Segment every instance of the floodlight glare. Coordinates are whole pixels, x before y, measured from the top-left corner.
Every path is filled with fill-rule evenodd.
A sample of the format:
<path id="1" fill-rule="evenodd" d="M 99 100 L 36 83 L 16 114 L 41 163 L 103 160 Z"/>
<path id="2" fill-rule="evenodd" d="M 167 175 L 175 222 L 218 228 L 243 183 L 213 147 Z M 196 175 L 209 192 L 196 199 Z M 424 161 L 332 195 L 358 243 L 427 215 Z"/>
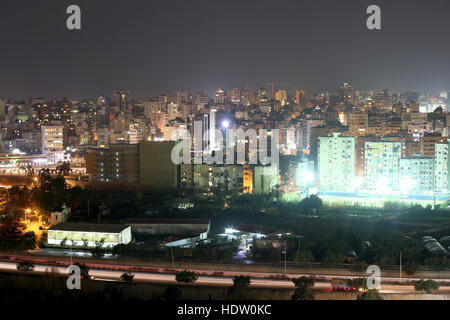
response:
<path id="1" fill-rule="evenodd" d="M 303 174 L 303 178 L 306 183 L 309 183 L 313 181 L 314 177 L 313 173 L 308 171 L 305 171 Z"/>
<path id="2" fill-rule="evenodd" d="M 226 228 L 225 231 L 226 234 L 229 234 L 238 233 L 239 231 L 232 228 Z"/>

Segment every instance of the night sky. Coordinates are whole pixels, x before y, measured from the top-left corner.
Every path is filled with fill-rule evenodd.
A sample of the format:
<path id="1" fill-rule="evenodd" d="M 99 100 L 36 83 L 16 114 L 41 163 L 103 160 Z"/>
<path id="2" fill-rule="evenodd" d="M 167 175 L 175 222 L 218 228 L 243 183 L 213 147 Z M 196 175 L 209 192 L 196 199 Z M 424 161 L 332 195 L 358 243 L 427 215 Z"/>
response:
<path id="1" fill-rule="evenodd" d="M 290 82 L 284 88 L 292 91 L 301 87 L 309 93 L 320 90 L 334 90 L 343 82 L 349 82 L 360 90 L 388 88 L 394 91 L 415 90 L 431 91 L 450 90 L 450 0 L 417 1 L 413 0 L 368 1 L 364 0 L 122 0 L 70 0 L 0 0 L 0 97 L 96 97 L 101 94 L 110 95 L 114 89 L 129 88 L 134 97 L 146 97 L 183 88 L 193 92 L 202 91 L 210 95 L 216 87 L 228 88 L 247 84 L 251 88 L 256 89 L 268 82 Z M 69 31 L 66 27 L 66 7 L 71 4 L 80 5 L 82 12 L 82 31 Z M 382 30 L 369 31 L 366 27 L 366 7 L 371 4 L 380 5 L 382 12 Z"/>

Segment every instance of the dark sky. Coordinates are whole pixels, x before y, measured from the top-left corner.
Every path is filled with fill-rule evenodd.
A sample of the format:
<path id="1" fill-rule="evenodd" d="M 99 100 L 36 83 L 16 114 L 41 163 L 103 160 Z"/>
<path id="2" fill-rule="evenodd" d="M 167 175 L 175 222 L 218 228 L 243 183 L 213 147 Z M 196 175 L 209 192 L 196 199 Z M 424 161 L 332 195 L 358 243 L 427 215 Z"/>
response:
<path id="1" fill-rule="evenodd" d="M 121 1 L 105 0 L 0 0 L 0 97 L 17 97 L 42 96 L 95 97 L 101 94 L 110 95 L 114 89 L 129 88 L 133 96 L 146 97 L 165 91 L 173 92 L 182 87 L 194 92 L 201 91 L 211 94 L 215 88 L 248 85 L 255 89 L 267 82 L 290 82 L 286 89 L 304 88 L 309 92 L 323 89 L 334 90 L 343 82 L 350 82 L 357 89 L 427 90 L 427 91 L 450 90 L 450 0 L 430 0 L 426 1 L 406 0 L 373 1 L 359 0 L 125 0 Z M 66 7 L 71 4 L 80 5 L 82 12 L 82 31 L 70 31 L 66 29 Z M 382 12 L 382 30 L 369 31 L 366 27 L 366 7 L 371 4 L 380 5 Z"/>

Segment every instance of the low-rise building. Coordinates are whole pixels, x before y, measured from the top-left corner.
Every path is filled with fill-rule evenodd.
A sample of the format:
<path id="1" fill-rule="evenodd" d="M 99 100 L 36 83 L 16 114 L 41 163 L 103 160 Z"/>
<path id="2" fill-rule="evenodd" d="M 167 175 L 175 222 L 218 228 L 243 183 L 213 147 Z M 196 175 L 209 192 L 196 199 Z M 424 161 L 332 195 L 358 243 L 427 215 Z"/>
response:
<path id="1" fill-rule="evenodd" d="M 48 231 L 48 244 L 54 246 L 60 246 L 63 241 L 66 245 L 79 246 L 95 247 L 100 244 L 104 247 L 113 247 L 120 244 L 126 244 L 130 243 L 132 239 L 131 226 L 119 224 L 103 224 L 81 223 L 74 223 L 65 222 L 52 226 Z"/>

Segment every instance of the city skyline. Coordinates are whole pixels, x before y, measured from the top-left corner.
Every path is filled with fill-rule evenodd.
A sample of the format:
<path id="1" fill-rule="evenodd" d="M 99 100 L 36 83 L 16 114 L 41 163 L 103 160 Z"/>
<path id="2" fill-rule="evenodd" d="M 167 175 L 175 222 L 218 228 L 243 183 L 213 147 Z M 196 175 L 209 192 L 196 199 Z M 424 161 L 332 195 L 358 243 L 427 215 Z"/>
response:
<path id="1" fill-rule="evenodd" d="M 298 300 L 450 300 L 450 81 L 449 0 L 394 0 L 225 0 L 154 0 L 150 1 L 70 0 L 0 0 L 0 271 L 0 300 L 24 302 L 52 300 L 53 304 L 42 313 L 52 315 L 54 302 L 144 301 L 147 313 L 162 310 L 166 317 L 242 315 L 280 315 L 288 309 L 272 309 L 284 299 L 298 311 Z"/>

